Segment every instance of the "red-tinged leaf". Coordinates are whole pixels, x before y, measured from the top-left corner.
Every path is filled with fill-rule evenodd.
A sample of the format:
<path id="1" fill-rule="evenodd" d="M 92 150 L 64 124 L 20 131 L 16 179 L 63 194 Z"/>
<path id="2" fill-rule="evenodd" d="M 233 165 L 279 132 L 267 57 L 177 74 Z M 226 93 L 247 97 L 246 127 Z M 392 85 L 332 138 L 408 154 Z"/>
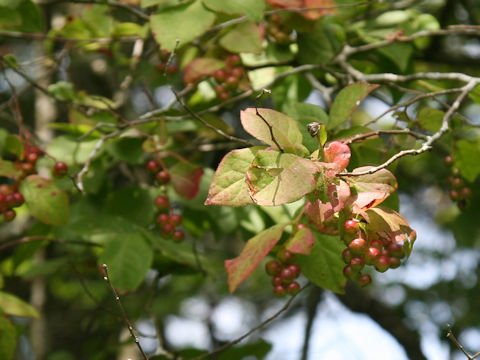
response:
<path id="1" fill-rule="evenodd" d="M 312 232 L 309 228 L 301 228 L 296 231 L 293 236 L 288 239 L 285 245 L 285 249 L 293 253 L 306 255 L 310 254 L 311 249 L 314 243 L 314 236 Z"/>
<path id="2" fill-rule="evenodd" d="M 290 117 L 277 111 L 271 109 L 259 108 L 258 111 L 261 116 L 257 115 L 255 108 L 249 108 L 242 111 L 240 116 L 243 128 L 250 134 L 256 138 L 270 145 L 276 149 L 278 149 L 277 145 L 272 138 L 272 133 L 276 141 L 283 149 L 286 152 L 294 153 L 302 156 L 306 156 L 310 153 L 302 144 L 302 134 L 298 128 L 298 123 Z M 271 134 L 269 124 L 272 130 Z"/>
<path id="3" fill-rule="evenodd" d="M 233 259 L 225 261 L 225 268 L 228 275 L 228 282 L 230 291 L 232 294 L 242 281 L 243 282 L 277 243 L 281 237 L 284 229 L 286 225 L 278 224 L 265 230 L 248 240 L 239 256 Z"/>
<path id="4" fill-rule="evenodd" d="M 284 153 L 274 150 L 260 150 L 257 154 L 251 166 L 247 172 L 247 182 L 250 196 L 256 204 L 266 206 L 275 206 L 296 201 L 314 190 L 317 184 L 316 175 L 320 170 L 311 160 L 300 157 L 293 154 Z"/>
<path id="5" fill-rule="evenodd" d="M 385 169 L 382 169 L 372 174 L 362 175 L 358 176 L 346 177 L 345 179 L 351 187 L 355 189 L 357 193 L 355 200 L 353 201 L 354 211 L 359 210 L 365 210 L 377 206 L 381 203 L 397 189 L 398 184 L 394 175 L 389 171 Z M 372 168 L 370 165 L 365 167 L 361 167 L 353 170 L 354 173 L 368 170 Z"/>
<path id="6" fill-rule="evenodd" d="M 330 117 L 327 126 L 328 130 L 332 129 L 348 120 L 353 112 L 359 105 L 362 100 L 372 91 L 380 86 L 377 84 L 371 84 L 364 82 L 358 82 L 343 88 L 336 97 L 330 111 Z"/>
<path id="7" fill-rule="evenodd" d="M 316 20 L 323 16 L 328 15 L 326 14 L 336 13 L 335 4 L 334 0 L 304 0 L 304 8 L 318 8 L 301 14 L 308 19 L 312 20 Z"/>
<path id="8" fill-rule="evenodd" d="M 291 9 L 304 7 L 303 6 L 304 2 L 304 0 L 268 0 L 269 4 L 275 7 L 284 8 L 291 8 Z"/>
<path id="9" fill-rule="evenodd" d="M 215 205 L 238 206 L 242 206 L 253 203 L 248 191 L 248 187 L 246 183 L 246 173 L 253 161 L 258 150 L 265 148 L 263 147 L 252 147 L 232 151 L 225 155 L 218 167 L 216 171 L 209 189 L 208 196 L 204 205 Z"/>
<path id="10" fill-rule="evenodd" d="M 30 175 L 21 182 L 20 191 L 23 195 L 25 199 L 25 202 L 32 216 L 47 224 L 56 225 L 63 225 L 67 223 L 69 218 L 69 200 L 66 192 L 57 187 L 51 180 L 43 178 L 38 175 Z"/>
<path id="11" fill-rule="evenodd" d="M 192 199 L 198 194 L 199 188 L 200 180 L 203 174 L 203 170 L 202 168 L 187 162 L 179 162 L 169 169 L 169 171 L 173 187 L 177 194 L 188 199 Z"/>
<path id="12" fill-rule="evenodd" d="M 335 163 L 340 166 L 340 171 L 344 169 L 348 166 L 351 156 L 351 152 L 349 146 L 341 142 L 337 141 L 330 142 L 324 149 L 324 158 L 326 162 Z"/>
<path id="13" fill-rule="evenodd" d="M 198 82 L 202 78 L 213 75 L 214 72 L 225 67 L 225 62 L 214 58 L 196 58 L 187 65 L 184 72 L 184 81 L 186 84 Z"/>
<path id="14" fill-rule="evenodd" d="M 2 176 L 11 178 L 15 178 L 19 177 L 22 173 L 21 170 L 16 168 L 13 162 L 1 159 L 0 160 L 0 176 Z"/>
<path id="15" fill-rule="evenodd" d="M 409 225 L 405 218 L 404 218 L 398 213 L 391 209 L 378 207 L 376 208 L 372 208 L 366 211 L 368 216 L 368 226 L 369 230 L 378 234 L 379 236 L 388 238 L 399 243 L 408 243 L 411 247 L 416 238 L 416 233 Z"/>

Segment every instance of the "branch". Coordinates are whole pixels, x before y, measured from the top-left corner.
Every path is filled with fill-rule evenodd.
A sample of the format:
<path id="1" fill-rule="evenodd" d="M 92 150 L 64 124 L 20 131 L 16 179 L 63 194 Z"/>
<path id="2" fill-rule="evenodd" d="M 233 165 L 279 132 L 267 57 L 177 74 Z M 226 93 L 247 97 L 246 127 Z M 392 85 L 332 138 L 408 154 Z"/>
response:
<path id="1" fill-rule="evenodd" d="M 117 292 L 111 283 L 110 278 L 108 272 L 108 266 L 105 264 L 102 265 L 104 271 L 104 275 L 103 279 L 106 281 L 110 288 L 120 310 L 124 322 L 127 327 L 129 332 L 142 356 L 144 360 L 148 360 L 148 358 L 140 344 L 138 337 L 135 334 L 132 325 L 120 300 L 120 298 Z"/>
<path id="2" fill-rule="evenodd" d="M 480 82 L 480 78 L 472 78 L 462 89 L 460 94 L 442 118 L 442 124 L 440 129 L 426 140 L 419 149 L 415 149 L 403 150 L 394 155 L 382 164 L 365 171 L 357 172 L 347 172 L 336 174 L 340 177 L 349 176 L 357 176 L 371 174 L 387 167 L 400 158 L 407 155 L 418 155 L 424 152 L 431 150 L 433 143 L 446 133 L 449 129 L 449 121 L 454 112 L 458 109 L 461 103 L 470 91 Z"/>
<path id="3" fill-rule="evenodd" d="M 409 129 L 398 129 L 396 130 L 379 130 L 366 133 L 364 133 L 358 134 L 346 139 L 347 140 L 343 141 L 346 145 L 348 145 L 354 142 L 374 137 L 377 137 L 382 134 L 398 134 L 409 135 L 419 139 L 427 140 L 428 138 L 426 135 L 420 134 L 413 131 Z"/>
<path id="4" fill-rule="evenodd" d="M 479 357 L 480 357 L 480 352 L 475 353 L 477 354 L 472 355 L 466 350 L 462 344 L 458 341 L 454 335 L 450 325 L 448 325 L 448 328 L 446 337 L 452 341 L 467 357 L 469 360 L 473 360 Z"/>
<path id="5" fill-rule="evenodd" d="M 296 297 L 310 285 L 310 283 L 301 289 L 298 293 L 294 295 L 286 302 L 282 308 L 273 315 L 255 327 L 250 330 L 246 333 L 238 338 L 232 341 L 227 343 L 220 347 L 206 354 L 204 354 L 193 359 L 194 360 L 199 360 L 209 358 L 213 355 L 220 352 L 225 350 L 230 347 L 240 342 L 258 330 L 262 328 L 280 316 L 283 312 L 287 310 Z"/>

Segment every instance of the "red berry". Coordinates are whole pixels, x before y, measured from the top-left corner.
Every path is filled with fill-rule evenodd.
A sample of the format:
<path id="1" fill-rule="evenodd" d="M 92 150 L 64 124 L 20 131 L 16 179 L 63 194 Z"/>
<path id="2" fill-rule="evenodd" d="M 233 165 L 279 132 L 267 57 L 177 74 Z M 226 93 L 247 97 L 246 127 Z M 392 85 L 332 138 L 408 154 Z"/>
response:
<path id="1" fill-rule="evenodd" d="M 21 167 L 24 172 L 24 173 L 29 174 L 33 173 L 35 171 L 35 167 L 34 164 L 30 163 L 22 163 Z"/>
<path id="2" fill-rule="evenodd" d="M 367 244 L 365 239 L 362 238 L 358 238 L 351 241 L 348 247 L 352 253 L 352 254 L 357 255 L 363 255 L 366 249 Z"/>
<path id="3" fill-rule="evenodd" d="M 282 266 L 278 261 L 274 260 L 269 260 L 265 265 L 265 269 L 267 274 L 271 276 L 275 276 L 280 274 L 282 270 Z"/>
<path id="4" fill-rule="evenodd" d="M 179 214 L 172 214 L 171 216 L 170 214 L 169 220 L 170 224 L 171 224 L 176 227 L 177 226 L 181 224 L 183 219 L 182 220 L 182 216 Z"/>
<path id="5" fill-rule="evenodd" d="M 453 165 L 454 160 L 452 156 L 449 155 L 444 158 L 444 163 L 448 166 L 449 166 Z"/>
<path id="6" fill-rule="evenodd" d="M 346 278 L 353 280 L 357 278 L 358 274 L 358 272 L 353 269 L 350 265 L 348 265 L 344 267 L 343 272 Z"/>
<path id="7" fill-rule="evenodd" d="M 465 199 L 460 199 L 462 200 L 457 201 L 457 207 L 462 211 L 466 209 L 467 205 L 467 203 Z"/>
<path id="8" fill-rule="evenodd" d="M 300 223 L 298 225 L 297 223 L 297 227 L 298 231 L 300 229 L 308 228 L 308 226 L 306 224 Z"/>
<path id="9" fill-rule="evenodd" d="M 161 233 L 163 235 L 167 235 L 167 236 L 172 234 L 175 230 L 173 226 L 171 224 L 167 223 L 162 226 Z"/>
<path id="10" fill-rule="evenodd" d="M 278 276 L 273 276 L 271 281 L 273 286 L 283 285 L 282 284 L 283 282 L 281 276 L 277 275 Z"/>
<path id="11" fill-rule="evenodd" d="M 352 234 L 356 233 L 359 227 L 358 222 L 352 219 L 348 220 L 347 220 L 344 225 L 344 229 L 346 233 Z"/>
<path id="12" fill-rule="evenodd" d="M 165 71 L 166 67 L 166 63 L 162 62 L 160 62 L 155 65 L 155 66 L 157 70 L 163 73 Z"/>
<path id="13" fill-rule="evenodd" d="M 296 264 L 292 264 L 288 266 L 288 268 L 292 273 L 295 279 L 296 278 L 300 275 L 301 270 L 299 266 Z"/>
<path id="14" fill-rule="evenodd" d="M 388 245 L 387 250 L 390 257 L 403 258 L 405 255 L 403 245 L 396 243 L 392 242 L 392 243 Z"/>
<path id="15" fill-rule="evenodd" d="M 284 296 L 286 293 L 286 288 L 282 285 L 276 285 L 274 288 L 274 293 L 279 296 Z"/>
<path id="16" fill-rule="evenodd" d="M 364 267 L 365 263 L 364 259 L 360 257 L 354 257 L 350 260 L 350 264 L 351 268 L 355 271 L 358 271 L 362 269 Z"/>
<path id="17" fill-rule="evenodd" d="M 153 173 L 157 173 L 159 170 L 159 165 L 155 160 L 151 160 L 147 162 L 146 167 L 147 170 Z"/>
<path id="18" fill-rule="evenodd" d="M 463 186 L 464 184 L 463 178 L 455 177 L 451 179 L 451 185 L 455 188 L 459 188 Z"/>
<path id="19" fill-rule="evenodd" d="M 218 82 L 221 83 L 225 81 L 227 77 L 227 73 L 223 70 L 219 69 L 220 70 L 216 70 L 213 74 L 214 79 Z"/>
<path id="20" fill-rule="evenodd" d="M 239 82 L 238 78 L 237 78 L 233 76 L 229 76 L 225 81 L 225 84 L 226 88 L 231 89 L 233 89 L 237 87 Z"/>
<path id="21" fill-rule="evenodd" d="M 68 166 L 66 163 L 62 162 L 56 162 L 53 168 L 53 176 L 57 178 L 60 178 L 67 174 L 68 170 Z"/>
<path id="22" fill-rule="evenodd" d="M 39 157 L 37 153 L 30 153 L 26 156 L 26 160 L 30 163 L 35 164 Z"/>
<path id="23" fill-rule="evenodd" d="M 5 194 L 0 192 L 0 205 L 6 204 L 6 196 Z"/>
<path id="24" fill-rule="evenodd" d="M 13 193 L 13 206 L 16 207 L 22 205 L 24 202 L 24 198 L 22 194 L 18 192 L 14 192 L 16 193 Z"/>
<path id="25" fill-rule="evenodd" d="M 280 262 L 284 264 L 288 264 L 292 263 L 294 259 L 294 255 L 286 249 L 282 248 L 277 253 L 277 257 L 280 261 Z"/>
<path id="26" fill-rule="evenodd" d="M 385 272 L 389 267 L 390 266 L 389 259 L 388 257 L 382 255 L 380 257 L 375 265 L 376 270 L 380 272 Z"/>
<path id="27" fill-rule="evenodd" d="M 165 170 L 160 170 L 156 175 L 156 180 L 159 185 L 163 185 L 168 183 L 170 180 L 170 174 Z"/>
<path id="28" fill-rule="evenodd" d="M 457 191 L 455 190 L 450 190 L 449 195 L 451 199 L 451 200 L 456 201 L 460 199 L 460 197 Z"/>
<path id="29" fill-rule="evenodd" d="M 388 261 L 389 261 L 389 267 L 395 269 L 393 268 L 398 268 L 401 264 L 401 262 L 399 258 L 395 257 L 390 257 Z"/>
<path id="30" fill-rule="evenodd" d="M 228 56 L 226 60 L 227 67 L 232 68 L 237 66 L 241 64 L 241 59 L 239 55 L 234 54 L 229 56 Z"/>
<path id="31" fill-rule="evenodd" d="M 236 67 L 232 69 L 230 73 L 231 73 L 232 76 L 238 78 L 236 79 L 240 79 L 243 75 L 243 68 L 241 67 Z"/>
<path id="32" fill-rule="evenodd" d="M 11 194 L 9 194 L 5 195 L 5 202 L 8 208 L 9 207 L 13 207 L 14 205 L 15 200 L 14 199 L 12 192 Z"/>
<path id="33" fill-rule="evenodd" d="M 158 196 L 154 201 L 155 206 L 160 210 L 167 210 L 170 208 L 170 204 L 168 198 L 165 196 Z"/>
<path id="34" fill-rule="evenodd" d="M 179 242 L 183 241 L 185 237 L 185 235 L 184 231 L 180 230 L 175 230 L 173 233 L 172 237 L 174 241 Z"/>
<path id="35" fill-rule="evenodd" d="M 227 92 L 228 93 L 225 87 L 226 86 L 220 85 L 216 85 L 215 87 L 215 91 L 217 95 L 221 95 L 219 94 L 224 93 Z"/>
<path id="36" fill-rule="evenodd" d="M 280 274 L 280 275 L 284 283 L 289 283 L 293 280 L 295 279 L 294 273 L 288 268 L 283 268 Z"/>
<path id="37" fill-rule="evenodd" d="M 4 219 L 6 222 L 10 222 L 11 221 L 16 217 L 16 213 L 15 210 L 11 209 L 8 209 L 3 213 Z"/>
<path id="38" fill-rule="evenodd" d="M 287 287 L 287 292 L 292 295 L 293 295 L 297 294 L 300 290 L 300 286 L 298 282 L 291 282 Z"/>
<path id="39" fill-rule="evenodd" d="M 363 287 L 371 283 L 372 280 L 370 275 L 368 274 L 361 274 L 357 281 L 359 285 Z"/>
<path id="40" fill-rule="evenodd" d="M 377 248 L 378 250 L 382 250 L 384 246 L 384 244 L 381 240 L 377 239 L 374 239 L 370 241 L 370 247 Z"/>
<path id="41" fill-rule="evenodd" d="M 343 261 L 347 264 L 349 264 L 351 259 L 353 256 L 351 251 L 347 248 L 342 252 L 342 257 Z"/>
<path id="42" fill-rule="evenodd" d="M 156 223 L 159 225 L 163 225 L 169 223 L 170 218 L 168 214 L 162 213 L 158 215 L 156 219 Z"/>
<path id="43" fill-rule="evenodd" d="M 472 192 L 470 188 L 469 187 L 466 187 L 462 188 L 460 192 L 460 196 L 464 198 L 470 198 L 472 194 Z"/>
<path id="44" fill-rule="evenodd" d="M 365 256 L 365 263 L 369 265 L 372 265 L 376 263 L 381 255 L 381 251 L 377 248 L 373 247 L 369 247 L 366 251 Z"/>
<path id="45" fill-rule="evenodd" d="M 169 74 L 173 74 L 177 72 L 178 70 L 178 66 L 176 64 L 172 64 L 167 67 L 167 73 Z"/>
<path id="46" fill-rule="evenodd" d="M 218 94 L 218 98 L 222 101 L 226 101 L 226 100 L 230 99 L 231 95 L 226 91 L 222 92 Z"/>

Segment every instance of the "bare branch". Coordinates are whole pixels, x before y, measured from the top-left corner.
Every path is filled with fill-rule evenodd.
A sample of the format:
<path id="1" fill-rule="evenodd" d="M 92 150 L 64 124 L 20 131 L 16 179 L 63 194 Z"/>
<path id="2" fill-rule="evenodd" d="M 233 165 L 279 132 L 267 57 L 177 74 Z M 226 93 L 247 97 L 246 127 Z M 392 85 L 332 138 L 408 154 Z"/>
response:
<path id="1" fill-rule="evenodd" d="M 409 129 L 398 129 L 393 130 L 379 130 L 366 133 L 357 134 L 343 141 L 344 143 L 348 145 L 352 143 L 370 138 L 377 137 L 382 134 L 390 134 L 409 135 L 419 139 L 427 140 L 427 136 L 413 131 Z"/>

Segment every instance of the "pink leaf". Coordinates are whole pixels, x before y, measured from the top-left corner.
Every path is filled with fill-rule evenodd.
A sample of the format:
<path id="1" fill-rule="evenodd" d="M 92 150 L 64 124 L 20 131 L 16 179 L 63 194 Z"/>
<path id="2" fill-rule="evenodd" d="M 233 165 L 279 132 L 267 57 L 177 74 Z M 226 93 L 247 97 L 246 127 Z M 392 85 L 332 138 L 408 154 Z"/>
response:
<path id="1" fill-rule="evenodd" d="M 409 225 L 405 218 L 393 210 L 388 208 L 380 208 L 378 207 L 367 210 L 368 218 L 368 227 L 370 231 L 374 232 L 380 236 L 388 238 L 395 242 L 402 243 L 409 242 L 411 245 L 415 241 L 416 233 Z"/>
<path id="2" fill-rule="evenodd" d="M 285 245 L 285 249 L 293 253 L 306 255 L 310 254 L 312 247 L 314 243 L 314 236 L 311 230 L 307 228 L 301 228 L 291 237 L 287 241 Z"/>
<path id="3" fill-rule="evenodd" d="M 249 240 L 238 257 L 225 261 L 225 268 L 228 275 L 228 282 L 230 291 L 232 294 L 242 281 L 243 282 L 277 243 L 281 238 L 285 225 L 279 224 L 266 229 Z"/>
<path id="4" fill-rule="evenodd" d="M 197 194 L 199 190 L 199 186 L 201 178 L 203 174 L 203 170 L 202 168 L 187 162 L 179 162 L 170 168 L 169 167 L 169 172 L 171 176 L 171 180 L 173 187 L 177 194 L 188 199 L 193 199 Z"/>
<path id="5" fill-rule="evenodd" d="M 348 166 L 351 156 L 351 152 L 349 146 L 341 142 L 337 141 L 332 141 L 334 142 L 329 143 L 327 147 L 324 148 L 324 158 L 326 162 L 333 163 L 339 165 L 340 171 L 344 169 Z"/>

